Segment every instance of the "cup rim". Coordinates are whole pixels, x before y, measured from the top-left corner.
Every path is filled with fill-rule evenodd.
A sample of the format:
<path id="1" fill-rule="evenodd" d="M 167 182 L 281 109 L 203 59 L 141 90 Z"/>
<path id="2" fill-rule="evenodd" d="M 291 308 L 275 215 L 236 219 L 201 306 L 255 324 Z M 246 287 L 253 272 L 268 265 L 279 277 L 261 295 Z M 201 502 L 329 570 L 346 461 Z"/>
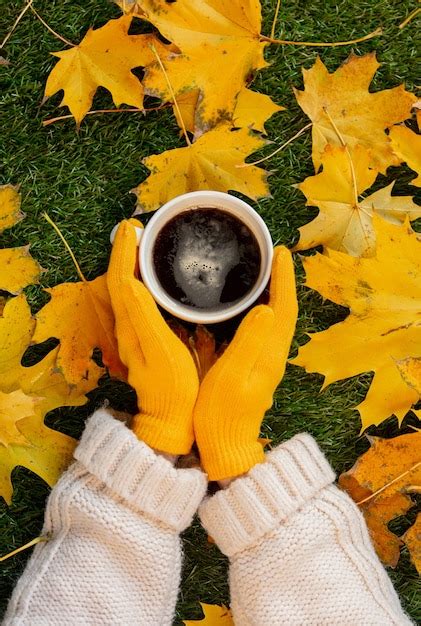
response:
<path id="1" fill-rule="evenodd" d="M 178 318 L 188 322 L 207 324 L 223 322 L 236 316 L 248 308 L 263 292 L 270 278 L 273 255 L 273 243 L 268 229 L 263 219 L 250 205 L 238 198 L 226 193 L 215 191 L 196 191 L 177 196 L 166 203 L 154 214 L 142 232 L 139 248 L 139 263 L 141 275 L 144 283 L 157 303 L 169 312 Z M 244 297 L 233 304 L 221 309 L 204 311 L 191 306 L 182 304 L 173 298 L 165 291 L 156 275 L 151 257 L 155 240 L 161 227 L 169 221 L 176 215 L 185 211 L 199 209 L 206 206 L 218 208 L 232 214 L 245 223 L 253 233 L 258 242 L 262 259 L 259 275 L 255 285 Z"/>

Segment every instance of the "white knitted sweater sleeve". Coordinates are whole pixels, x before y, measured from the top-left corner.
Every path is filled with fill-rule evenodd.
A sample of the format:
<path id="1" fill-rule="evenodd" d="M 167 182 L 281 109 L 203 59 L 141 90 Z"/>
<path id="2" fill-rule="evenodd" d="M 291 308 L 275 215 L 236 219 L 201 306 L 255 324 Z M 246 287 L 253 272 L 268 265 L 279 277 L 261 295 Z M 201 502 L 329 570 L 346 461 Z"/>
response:
<path id="1" fill-rule="evenodd" d="M 181 561 L 180 532 L 188 526 L 206 490 L 206 479 L 201 471 L 193 469 L 175 469 L 168 460 L 156 455 L 146 444 L 139 441 L 133 433 L 104 410 L 98 410 L 90 419 L 75 453 L 76 461 L 61 478 L 52 491 L 47 504 L 43 533 L 50 537 L 49 541 L 37 545 L 29 562 L 13 593 L 4 621 L 4 625 L 56 626 L 79 625 L 90 626 L 119 625 L 164 626 L 172 624 L 179 584 Z"/>
<path id="2" fill-rule="evenodd" d="M 236 480 L 226 489 L 205 500 L 199 510 L 202 523 L 221 549 L 230 558 L 230 579 L 231 605 L 236 626 L 383 626 L 412 624 L 401 609 L 397 595 L 371 544 L 365 522 L 357 507 L 348 496 L 333 485 L 334 474 L 311 435 L 303 434 L 295 437 L 267 455 L 265 462 L 256 466 L 245 476 Z"/>

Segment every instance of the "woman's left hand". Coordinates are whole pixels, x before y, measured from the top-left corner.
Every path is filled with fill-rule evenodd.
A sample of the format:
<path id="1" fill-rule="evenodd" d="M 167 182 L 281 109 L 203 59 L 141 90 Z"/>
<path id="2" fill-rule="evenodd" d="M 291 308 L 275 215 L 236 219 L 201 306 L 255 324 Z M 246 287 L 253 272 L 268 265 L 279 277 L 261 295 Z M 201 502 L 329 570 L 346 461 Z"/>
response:
<path id="1" fill-rule="evenodd" d="M 264 461 L 263 449 L 258 440 L 260 428 L 265 412 L 272 405 L 273 395 L 284 374 L 291 342 L 294 332 L 298 311 L 293 260 L 290 251 L 282 245 L 275 249 L 271 278 L 269 303 L 254 306 L 242 321 L 232 341 L 223 354 L 211 368 L 202 381 L 194 412 L 194 429 L 202 464 L 210 480 L 223 480 L 244 474 L 256 464 Z"/>

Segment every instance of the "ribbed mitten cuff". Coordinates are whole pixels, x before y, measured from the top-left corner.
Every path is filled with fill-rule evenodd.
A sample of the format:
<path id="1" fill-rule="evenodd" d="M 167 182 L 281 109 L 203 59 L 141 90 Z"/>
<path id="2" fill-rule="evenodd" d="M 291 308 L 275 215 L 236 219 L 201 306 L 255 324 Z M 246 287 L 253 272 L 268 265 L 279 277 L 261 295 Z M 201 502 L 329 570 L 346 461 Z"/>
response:
<path id="1" fill-rule="evenodd" d="M 185 529 L 191 522 L 193 516 L 206 491 L 207 483 L 205 475 L 197 469 L 175 469 L 169 461 L 153 452 L 145 443 L 141 441 L 122 423 L 114 419 L 108 411 L 99 408 L 88 421 L 80 442 L 74 453 L 75 458 L 92 474 L 99 479 L 118 496 L 141 512 L 179 532 Z"/>
<path id="2" fill-rule="evenodd" d="M 228 556 L 232 556 L 256 543 L 261 537 L 274 529 L 282 522 L 289 518 L 322 489 L 334 481 L 335 475 L 314 439 L 309 435 L 304 433 L 296 436 L 266 455 L 266 461 L 253 467 L 247 475 L 236 480 L 226 489 L 205 500 L 198 510 L 203 525 L 216 542 L 222 552 Z"/>
<path id="3" fill-rule="evenodd" d="M 134 416 L 131 427 L 136 436 L 153 448 L 174 455 L 184 455 L 190 452 L 194 439 L 194 434 L 190 416 L 187 423 L 185 416 L 177 417 L 175 412 L 169 412 L 166 414 L 171 416 L 171 421 L 167 417 L 163 419 L 150 414 L 140 413 Z"/>
<path id="4" fill-rule="evenodd" d="M 208 432 L 209 437 L 207 441 L 201 438 L 199 442 L 199 447 L 202 465 L 207 474 L 210 481 L 216 481 L 238 476 L 246 473 L 257 464 L 262 463 L 265 457 L 262 445 L 257 439 L 243 446 L 239 445 L 235 440 L 235 432 L 230 441 L 235 441 L 228 446 L 223 438 L 217 441 L 215 441 L 211 431 Z"/>

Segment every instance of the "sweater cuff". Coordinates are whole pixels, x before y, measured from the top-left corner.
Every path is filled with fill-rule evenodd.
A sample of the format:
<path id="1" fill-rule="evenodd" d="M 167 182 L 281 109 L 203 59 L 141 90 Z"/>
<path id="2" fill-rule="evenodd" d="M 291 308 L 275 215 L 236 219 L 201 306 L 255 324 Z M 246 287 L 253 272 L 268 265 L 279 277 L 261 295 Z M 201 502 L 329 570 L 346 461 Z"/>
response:
<path id="1" fill-rule="evenodd" d="M 294 437 L 266 455 L 265 462 L 254 466 L 246 476 L 234 480 L 228 488 L 205 500 L 199 509 L 202 524 L 213 538 L 223 553 L 230 557 L 253 545 L 262 537 L 284 522 L 316 495 L 320 490 L 332 483 L 335 479 L 335 474 L 311 435 L 303 433 Z"/>
<path id="2" fill-rule="evenodd" d="M 117 496 L 139 511 L 179 532 L 183 530 L 189 525 L 206 490 L 207 484 L 205 475 L 198 469 L 175 469 L 169 461 L 153 452 L 145 443 L 141 441 L 122 423 L 114 419 L 107 410 L 99 409 L 88 420 L 80 442 L 74 453 L 74 457 L 83 467 L 100 480 Z"/>

